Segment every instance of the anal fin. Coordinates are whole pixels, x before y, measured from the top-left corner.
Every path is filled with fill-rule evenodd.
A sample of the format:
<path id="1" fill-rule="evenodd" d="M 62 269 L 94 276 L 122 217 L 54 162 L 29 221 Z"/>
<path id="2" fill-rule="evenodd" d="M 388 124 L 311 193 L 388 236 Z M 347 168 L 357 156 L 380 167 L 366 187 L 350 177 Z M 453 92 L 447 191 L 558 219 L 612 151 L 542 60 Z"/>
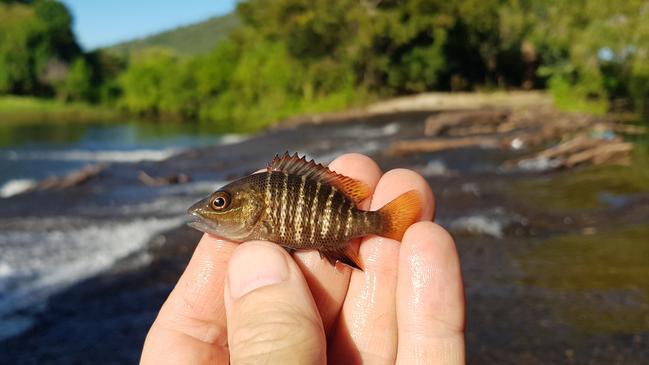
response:
<path id="1" fill-rule="evenodd" d="M 344 250 L 338 251 L 320 251 L 320 255 L 328 260 L 334 266 L 336 262 L 340 262 L 345 265 L 350 267 L 356 269 L 363 271 L 364 270 L 364 266 L 357 252 L 353 249 L 352 245 L 348 245 Z"/>

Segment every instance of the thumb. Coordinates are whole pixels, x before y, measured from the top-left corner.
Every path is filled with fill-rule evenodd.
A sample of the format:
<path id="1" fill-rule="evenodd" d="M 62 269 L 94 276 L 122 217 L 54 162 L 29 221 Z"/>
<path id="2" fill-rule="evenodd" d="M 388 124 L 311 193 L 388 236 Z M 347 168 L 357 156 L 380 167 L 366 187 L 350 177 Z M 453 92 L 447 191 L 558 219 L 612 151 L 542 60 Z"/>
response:
<path id="1" fill-rule="evenodd" d="M 326 363 L 326 342 L 322 322 L 310 291 L 298 266 L 280 246 L 269 242 L 253 241 L 241 244 L 233 253 L 228 264 L 228 275 L 224 294 L 227 319 L 227 329 L 231 363 L 236 364 L 246 363 L 321 364 Z"/>

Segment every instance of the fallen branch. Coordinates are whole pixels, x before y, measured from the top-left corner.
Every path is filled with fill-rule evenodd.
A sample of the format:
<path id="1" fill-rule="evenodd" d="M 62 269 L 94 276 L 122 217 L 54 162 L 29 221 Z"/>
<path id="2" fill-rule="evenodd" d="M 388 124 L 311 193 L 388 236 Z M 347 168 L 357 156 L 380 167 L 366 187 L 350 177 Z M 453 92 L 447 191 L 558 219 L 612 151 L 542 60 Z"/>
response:
<path id="1" fill-rule="evenodd" d="M 101 173 L 107 166 L 107 164 L 96 164 L 94 165 L 89 165 L 77 170 L 62 177 L 49 177 L 39 182 L 32 190 L 62 189 L 77 186 L 82 184 Z"/>
<path id="2" fill-rule="evenodd" d="M 434 139 L 412 140 L 395 142 L 389 147 L 386 153 L 389 155 L 402 155 L 416 153 L 435 152 L 444 150 L 453 149 L 476 146 L 486 148 L 497 148 L 500 144 L 499 139 L 492 137 L 466 137 L 462 138 Z"/>
<path id="3" fill-rule="evenodd" d="M 484 129 L 491 126 L 490 131 L 495 131 L 498 125 L 507 119 L 509 112 L 500 110 L 488 110 L 486 111 L 471 111 L 451 112 L 436 114 L 427 118 L 425 122 L 425 129 L 424 134 L 427 136 L 436 136 L 444 133 L 452 128 L 479 128 Z M 456 130 L 454 133 L 458 133 Z"/>
<path id="4" fill-rule="evenodd" d="M 506 161 L 502 166 L 507 167 L 518 166 L 522 168 L 533 169 L 552 169 L 571 168 L 579 165 L 588 164 L 596 165 L 607 164 L 629 164 L 631 161 L 631 154 L 633 150 L 633 143 L 625 142 L 618 138 L 609 140 L 598 138 L 591 138 L 584 135 L 580 135 L 570 140 L 537 153 L 533 156 L 515 160 Z"/>
<path id="5" fill-rule="evenodd" d="M 187 175 L 182 173 L 165 177 L 154 177 L 150 175 L 143 171 L 141 171 L 138 176 L 138 179 L 144 184 L 148 186 L 158 186 L 174 184 L 181 184 L 186 183 L 190 181 L 190 177 Z"/>
<path id="6" fill-rule="evenodd" d="M 622 163 L 626 164 L 630 163 L 630 155 L 633 150 L 633 145 L 628 142 L 611 142 L 573 154 L 567 158 L 563 164 L 563 166 L 568 168 L 589 162 L 595 165 L 599 165 L 607 163 Z"/>
<path id="7" fill-rule="evenodd" d="M 616 133 L 634 135 L 640 135 L 645 134 L 648 132 L 646 127 L 634 125 L 624 124 L 614 124 L 610 126 L 611 130 Z"/>

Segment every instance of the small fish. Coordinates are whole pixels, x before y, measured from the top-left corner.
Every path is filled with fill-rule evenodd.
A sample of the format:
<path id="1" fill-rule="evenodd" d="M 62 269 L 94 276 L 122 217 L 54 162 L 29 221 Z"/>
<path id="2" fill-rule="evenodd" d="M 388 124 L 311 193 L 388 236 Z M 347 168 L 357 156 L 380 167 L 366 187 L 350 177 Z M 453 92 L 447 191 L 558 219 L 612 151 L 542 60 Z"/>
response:
<path id="1" fill-rule="evenodd" d="M 276 156 L 265 171 L 246 176 L 223 187 L 190 207 L 187 212 L 195 219 L 189 225 L 197 229 L 232 241 L 241 242 L 251 240 L 268 240 L 283 246 L 289 251 L 315 249 L 333 265 L 337 261 L 362 271 L 363 265 L 358 255 L 350 246 L 349 241 L 354 238 L 374 234 L 400 240 L 408 227 L 419 217 L 422 202 L 417 191 L 411 190 L 398 197 L 377 211 L 358 210 L 357 205 L 372 194 L 369 186 L 359 181 L 333 172 L 320 164 L 287 153 L 282 156 Z"/>

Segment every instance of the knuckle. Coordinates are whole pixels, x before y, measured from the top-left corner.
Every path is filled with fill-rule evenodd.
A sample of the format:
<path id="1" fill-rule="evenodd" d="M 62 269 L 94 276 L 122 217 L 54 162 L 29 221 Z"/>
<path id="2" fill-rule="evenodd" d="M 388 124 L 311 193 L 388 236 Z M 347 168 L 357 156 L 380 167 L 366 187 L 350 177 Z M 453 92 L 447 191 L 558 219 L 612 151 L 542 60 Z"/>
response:
<path id="1" fill-rule="evenodd" d="M 284 304 L 284 308 L 269 308 L 262 310 L 251 311 L 239 316 L 236 327 L 232 329 L 230 348 L 233 363 L 250 363 L 263 358 L 263 362 L 271 362 L 275 359 L 293 359 L 301 357 L 300 354 L 318 354 L 324 341 L 324 335 L 316 320 L 297 309 Z"/>

